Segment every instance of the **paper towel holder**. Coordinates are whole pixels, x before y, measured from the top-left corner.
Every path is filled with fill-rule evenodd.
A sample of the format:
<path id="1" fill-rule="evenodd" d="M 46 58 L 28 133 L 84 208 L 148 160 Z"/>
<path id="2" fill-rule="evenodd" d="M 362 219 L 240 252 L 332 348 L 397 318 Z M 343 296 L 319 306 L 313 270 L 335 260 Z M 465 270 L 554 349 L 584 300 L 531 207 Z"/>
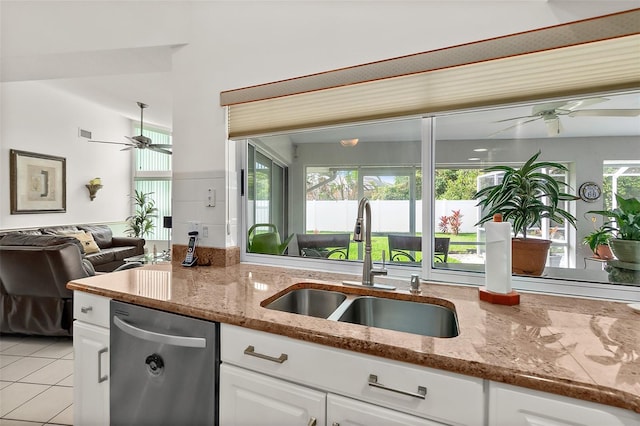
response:
<path id="1" fill-rule="evenodd" d="M 520 303 L 520 295 L 516 292 L 512 290 L 507 293 L 499 293 L 490 291 L 485 287 L 479 287 L 479 296 L 480 300 L 495 304 L 506 305 L 512 306 Z M 503 218 L 501 213 L 497 213 L 493 215 L 493 222 L 502 222 Z"/>

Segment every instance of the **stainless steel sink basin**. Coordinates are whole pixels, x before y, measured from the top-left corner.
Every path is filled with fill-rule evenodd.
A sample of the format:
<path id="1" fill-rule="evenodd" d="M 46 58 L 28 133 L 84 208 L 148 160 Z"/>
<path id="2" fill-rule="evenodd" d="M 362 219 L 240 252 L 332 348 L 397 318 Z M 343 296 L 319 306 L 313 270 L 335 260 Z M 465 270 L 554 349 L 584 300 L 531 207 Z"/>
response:
<path id="1" fill-rule="evenodd" d="M 338 292 L 326 290 L 312 289 L 296 289 L 285 294 L 265 306 L 266 308 L 270 309 L 322 318 L 327 318 L 348 298 L 345 294 Z"/>
<path id="2" fill-rule="evenodd" d="M 331 290 L 312 288 L 299 288 L 290 291 L 268 303 L 262 303 L 265 308 L 326 319 L 334 321 L 344 322 L 434 337 L 448 338 L 458 336 L 459 332 L 456 314 L 454 310 L 437 304 L 394 299 L 379 296 L 362 296 Z"/>
<path id="3" fill-rule="evenodd" d="M 354 298 L 337 320 L 339 321 L 429 336 L 438 337 L 456 337 L 459 333 L 456 315 L 454 311 L 445 307 L 434 304 L 367 296 Z"/>

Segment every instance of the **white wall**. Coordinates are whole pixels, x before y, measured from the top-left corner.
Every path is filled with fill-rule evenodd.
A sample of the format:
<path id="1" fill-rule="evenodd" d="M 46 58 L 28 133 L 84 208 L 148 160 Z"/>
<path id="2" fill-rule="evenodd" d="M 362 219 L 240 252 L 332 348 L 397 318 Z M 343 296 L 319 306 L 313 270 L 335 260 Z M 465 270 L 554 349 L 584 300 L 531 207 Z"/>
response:
<path id="1" fill-rule="evenodd" d="M 129 197 L 131 186 L 131 154 L 127 151 L 120 151 L 117 145 L 90 143 L 78 136 L 78 127 L 92 131 L 95 139 L 111 141 L 124 141 L 124 135 L 131 134 L 131 122 L 123 117 L 90 102 L 53 89 L 39 82 L 2 83 L 0 91 L 0 178 L 0 229 L 6 229 L 66 224 L 123 221 L 129 214 Z M 66 158 L 66 213 L 28 214 L 10 215 L 9 180 L 9 154 L 10 148 Z M 85 184 L 94 177 L 100 177 L 104 187 L 98 191 L 95 201 L 91 201 Z"/>

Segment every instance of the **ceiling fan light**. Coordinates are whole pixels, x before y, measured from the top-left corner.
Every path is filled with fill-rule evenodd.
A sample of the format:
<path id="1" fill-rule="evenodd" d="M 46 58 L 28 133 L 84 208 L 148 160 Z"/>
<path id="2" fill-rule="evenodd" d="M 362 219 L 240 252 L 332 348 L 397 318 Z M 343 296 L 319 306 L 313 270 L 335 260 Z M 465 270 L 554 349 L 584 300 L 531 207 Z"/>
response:
<path id="1" fill-rule="evenodd" d="M 547 129 L 547 134 L 551 137 L 559 135 L 561 132 L 561 125 L 560 121 L 558 117 L 554 117 L 556 118 L 546 119 L 543 121 L 545 122 Z"/>
<path id="2" fill-rule="evenodd" d="M 359 140 L 358 138 L 354 138 L 352 139 L 346 139 L 340 140 L 340 144 L 344 147 L 352 147 L 358 144 Z"/>

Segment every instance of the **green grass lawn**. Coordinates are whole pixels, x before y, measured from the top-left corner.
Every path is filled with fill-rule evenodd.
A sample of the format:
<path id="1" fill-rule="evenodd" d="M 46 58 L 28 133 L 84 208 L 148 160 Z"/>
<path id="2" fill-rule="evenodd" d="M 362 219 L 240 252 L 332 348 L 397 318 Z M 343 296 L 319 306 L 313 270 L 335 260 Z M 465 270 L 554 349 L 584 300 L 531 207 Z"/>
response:
<path id="1" fill-rule="evenodd" d="M 477 250 L 475 245 L 456 245 L 455 242 L 476 242 L 476 233 L 462 233 L 457 235 L 438 233 L 437 232 L 436 237 L 446 237 L 451 238 L 449 249 L 449 253 L 468 253 L 471 249 L 473 253 Z M 372 261 L 382 261 L 382 251 L 385 250 L 385 257 L 388 262 L 389 258 L 389 254 L 388 241 L 386 235 L 374 236 L 372 238 Z M 349 248 L 349 260 L 358 260 L 358 245 L 361 244 L 352 241 Z M 422 258 L 422 253 L 417 252 L 415 257 L 417 262 L 420 262 Z M 455 262 L 455 259 L 449 258 L 449 262 Z M 321 232 L 324 233 L 333 233 L 331 232 Z"/>

